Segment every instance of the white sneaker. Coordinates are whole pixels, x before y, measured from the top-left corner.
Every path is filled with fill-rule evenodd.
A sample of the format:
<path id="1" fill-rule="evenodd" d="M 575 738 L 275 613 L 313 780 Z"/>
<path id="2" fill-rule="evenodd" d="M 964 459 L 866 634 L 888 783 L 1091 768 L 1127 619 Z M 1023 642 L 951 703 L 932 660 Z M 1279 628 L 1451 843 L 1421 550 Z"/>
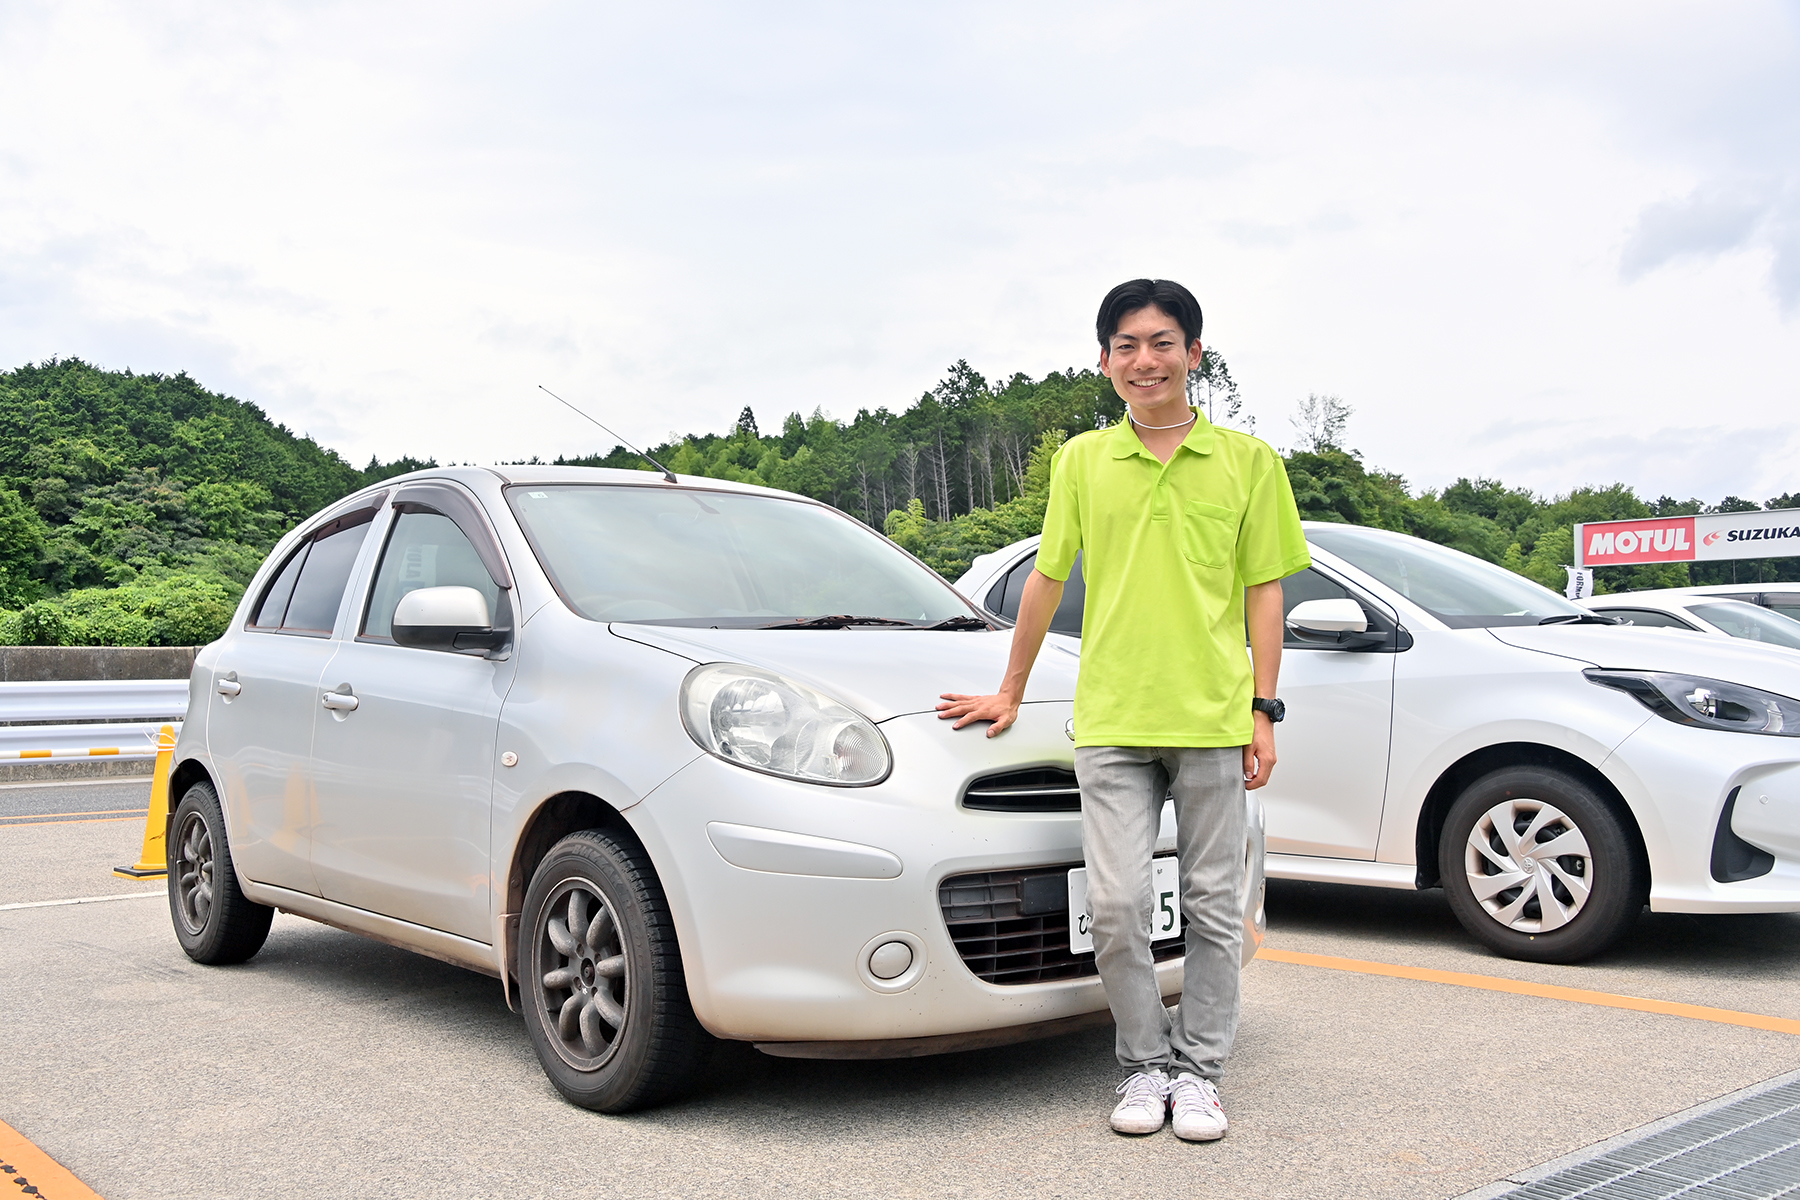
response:
<path id="1" fill-rule="evenodd" d="M 1216 1088 L 1213 1083 L 1192 1073 L 1183 1072 L 1169 1086 L 1169 1100 L 1174 1114 L 1174 1131 L 1177 1137 L 1190 1141 L 1208 1141 L 1223 1138 L 1229 1126 Z"/>
<path id="2" fill-rule="evenodd" d="M 1134 1073 L 1115 1090 L 1124 1097 L 1111 1113 L 1110 1124 L 1115 1131 L 1128 1134 L 1148 1134 L 1160 1131 L 1165 1123 L 1168 1109 L 1167 1095 L 1171 1085 L 1166 1075 L 1160 1070 Z"/>

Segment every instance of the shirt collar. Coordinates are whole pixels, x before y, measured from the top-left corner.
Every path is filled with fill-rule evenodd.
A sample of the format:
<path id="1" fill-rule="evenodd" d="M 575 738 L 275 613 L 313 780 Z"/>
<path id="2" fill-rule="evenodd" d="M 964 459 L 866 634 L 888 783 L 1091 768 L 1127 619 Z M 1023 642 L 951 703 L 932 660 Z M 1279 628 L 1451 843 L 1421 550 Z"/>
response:
<path id="1" fill-rule="evenodd" d="M 1127 414 L 1126 419 L 1113 428 L 1111 455 L 1116 459 L 1140 455 L 1162 465 L 1143 444 Z M 1196 420 L 1176 450 L 1186 449 L 1202 456 L 1213 452 L 1217 437 L 1216 429 L 1198 409 L 1190 407 Z"/>

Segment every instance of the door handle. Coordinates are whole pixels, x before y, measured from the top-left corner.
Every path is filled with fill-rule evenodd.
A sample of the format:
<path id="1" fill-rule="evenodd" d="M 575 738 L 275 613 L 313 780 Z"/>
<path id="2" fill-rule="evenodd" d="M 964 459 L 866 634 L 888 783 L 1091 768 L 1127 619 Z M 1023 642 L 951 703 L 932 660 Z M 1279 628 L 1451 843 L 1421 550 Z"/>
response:
<path id="1" fill-rule="evenodd" d="M 350 685 L 344 684 L 337 689 L 325 692 L 322 696 L 322 704 L 324 708 L 335 711 L 346 712 L 355 710 L 359 704 L 359 700 L 350 690 Z"/>
<path id="2" fill-rule="evenodd" d="M 239 695 L 242 689 L 241 685 L 237 680 L 235 670 L 219 678 L 216 682 L 216 690 L 221 696 L 232 697 Z"/>

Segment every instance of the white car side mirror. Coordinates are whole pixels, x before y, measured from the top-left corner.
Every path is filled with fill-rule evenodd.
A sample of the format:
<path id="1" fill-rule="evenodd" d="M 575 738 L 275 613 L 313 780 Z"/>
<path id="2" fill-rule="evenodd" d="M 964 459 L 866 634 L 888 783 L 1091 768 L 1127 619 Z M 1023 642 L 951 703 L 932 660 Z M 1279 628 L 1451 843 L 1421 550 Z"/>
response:
<path id="1" fill-rule="evenodd" d="M 1367 631 L 1367 619 L 1361 605 L 1351 598 L 1306 600 L 1295 605 L 1285 620 L 1289 628 L 1303 634 L 1334 636 L 1341 633 L 1361 633 Z"/>
<path id="2" fill-rule="evenodd" d="M 492 650 L 505 640 L 506 630 L 494 630 L 487 602 L 481 591 L 465 586 L 440 586 L 415 590 L 402 597 L 395 610 L 392 622 L 392 634 L 396 643 L 406 647 L 444 650 Z"/>

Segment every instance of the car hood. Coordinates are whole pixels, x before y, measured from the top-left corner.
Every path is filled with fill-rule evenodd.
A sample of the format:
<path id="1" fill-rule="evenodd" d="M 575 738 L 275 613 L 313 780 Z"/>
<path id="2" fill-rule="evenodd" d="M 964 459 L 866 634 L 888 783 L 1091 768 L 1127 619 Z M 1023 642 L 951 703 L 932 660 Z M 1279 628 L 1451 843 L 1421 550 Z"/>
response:
<path id="1" fill-rule="evenodd" d="M 1639 629 L 1585 625 L 1559 626 L 1507 626 L 1488 630 L 1496 639 L 1511 646 L 1562 656 L 1603 668 L 1663 671 L 1715 678 L 1800 697 L 1800 652 L 1743 640 L 1675 630 Z"/>
<path id="2" fill-rule="evenodd" d="M 726 630 L 616 623 L 609 626 L 615 635 L 701 663 L 727 661 L 762 667 L 819 688 L 877 722 L 906 714 L 934 710 L 941 693 L 988 694 L 998 688 L 1004 674 L 1011 645 L 1011 631 L 934 631 L 863 627 L 838 630 Z M 1069 701 L 1073 698 L 1079 658 L 1074 648 L 1048 638 L 1033 670 L 1026 693 L 1026 702 Z"/>

